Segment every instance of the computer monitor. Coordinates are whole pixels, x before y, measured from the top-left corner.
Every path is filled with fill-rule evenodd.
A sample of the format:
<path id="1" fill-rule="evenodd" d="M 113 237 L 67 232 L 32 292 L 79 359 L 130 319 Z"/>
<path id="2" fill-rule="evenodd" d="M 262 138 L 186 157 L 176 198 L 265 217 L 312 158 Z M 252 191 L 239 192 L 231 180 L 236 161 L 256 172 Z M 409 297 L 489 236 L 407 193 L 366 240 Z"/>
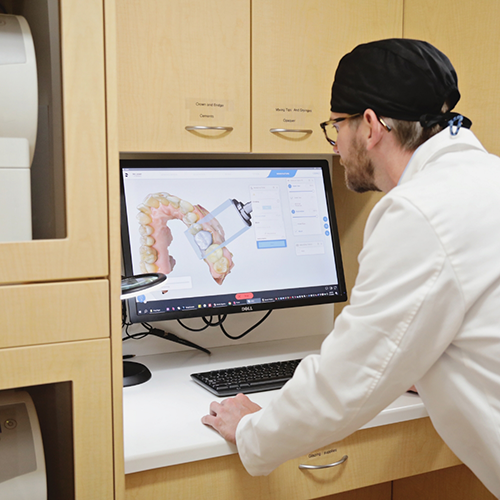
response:
<path id="1" fill-rule="evenodd" d="M 168 276 L 162 288 L 128 300 L 129 320 L 138 323 L 217 315 L 339 302 L 347 299 L 333 199 L 328 160 L 316 157 L 296 159 L 250 158 L 201 159 L 173 158 L 147 158 L 140 159 L 121 159 L 121 227 L 125 275 L 160 272 Z"/>

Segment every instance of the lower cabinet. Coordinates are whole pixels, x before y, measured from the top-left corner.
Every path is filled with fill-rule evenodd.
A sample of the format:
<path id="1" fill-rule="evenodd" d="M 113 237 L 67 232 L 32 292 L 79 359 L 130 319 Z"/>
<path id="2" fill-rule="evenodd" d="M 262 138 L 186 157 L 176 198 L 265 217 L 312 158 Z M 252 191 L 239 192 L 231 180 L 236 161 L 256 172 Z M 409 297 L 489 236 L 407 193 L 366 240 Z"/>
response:
<path id="1" fill-rule="evenodd" d="M 114 499 L 113 463 L 111 366 L 110 339 L 98 339 L 24 347 L 0 349 L 0 391 L 18 389 L 26 390 L 33 399 L 39 420 L 44 447 L 47 477 L 48 495 L 49 500 L 109 500 Z"/>
<path id="2" fill-rule="evenodd" d="M 392 500 L 392 483 L 388 482 L 372 486 L 327 496 L 317 500 Z"/>
<path id="3" fill-rule="evenodd" d="M 393 482 L 393 493 L 392 500 L 494 500 L 496 499 L 465 465 L 460 465 L 433 472 L 419 475 L 398 480 Z"/>
<path id="4" fill-rule="evenodd" d="M 342 500 L 352 500 L 369 498 L 391 499 L 391 481 L 457 465 L 461 463 L 439 437 L 427 417 L 416 420 L 362 430 L 343 440 L 301 458 L 288 461 L 266 477 L 251 477 L 244 469 L 237 455 L 233 455 L 126 475 L 126 500 L 154 500 L 168 497 L 178 499 L 210 499 L 215 497 L 219 500 L 250 499 L 315 499 L 324 497 Z M 333 468 L 312 470 L 299 470 L 299 464 L 322 465 L 338 461 L 345 455 L 349 456 L 345 462 Z"/>
<path id="5" fill-rule="evenodd" d="M 443 469 L 393 481 L 323 497 L 318 500 L 497 500 L 464 464 Z"/>

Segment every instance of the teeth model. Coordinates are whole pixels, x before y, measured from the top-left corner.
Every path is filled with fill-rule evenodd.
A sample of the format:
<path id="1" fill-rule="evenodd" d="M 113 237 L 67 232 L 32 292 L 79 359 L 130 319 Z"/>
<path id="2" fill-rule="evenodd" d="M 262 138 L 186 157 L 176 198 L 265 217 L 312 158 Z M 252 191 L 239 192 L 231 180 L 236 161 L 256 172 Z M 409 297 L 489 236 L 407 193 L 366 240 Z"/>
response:
<path id="1" fill-rule="evenodd" d="M 202 230 L 198 232 L 194 235 L 194 237 L 195 241 L 201 250 L 205 251 L 213 242 L 212 234 L 211 233 L 207 231 Z"/>
<path id="2" fill-rule="evenodd" d="M 197 245 L 204 251 L 209 252 L 221 244 L 225 239 L 224 231 L 219 222 L 214 218 L 203 224 L 197 223 L 210 213 L 200 205 L 195 205 L 164 192 L 149 194 L 138 208 L 137 218 L 140 225 L 139 230 L 141 237 L 140 256 L 141 264 L 141 273 L 160 272 L 168 275 L 174 268 L 176 261 L 169 253 L 168 249 L 173 239 L 168 223 L 172 219 L 182 220 L 194 237 Z M 234 266 L 231 253 L 225 247 L 215 250 L 205 259 L 214 280 L 221 285 Z"/>

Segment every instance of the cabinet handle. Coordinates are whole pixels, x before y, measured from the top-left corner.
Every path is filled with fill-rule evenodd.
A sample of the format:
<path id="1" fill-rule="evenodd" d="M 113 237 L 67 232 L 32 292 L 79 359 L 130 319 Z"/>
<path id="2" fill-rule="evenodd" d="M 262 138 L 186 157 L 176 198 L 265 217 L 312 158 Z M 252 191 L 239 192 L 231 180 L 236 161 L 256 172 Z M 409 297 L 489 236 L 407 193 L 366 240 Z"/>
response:
<path id="1" fill-rule="evenodd" d="M 274 128 L 270 129 L 271 134 L 272 133 L 297 133 L 312 134 L 314 130 L 308 129 L 293 129 L 277 128 Z"/>
<path id="2" fill-rule="evenodd" d="M 233 130 L 233 127 L 221 126 L 187 126 L 186 125 L 185 130 L 191 131 L 192 130 L 219 130 L 228 131 L 228 132 Z"/>
<path id="3" fill-rule="evenodd" d="M 339 465 L 347 461 L 348 457 L 349 456 L 345 455 L 338 461 L 330 464 L 324 465 L 309 465 L 301 464 L 299 465 L 299 469 L 307 469 L 311 470 L 322 469 L 334 467 Z"/>

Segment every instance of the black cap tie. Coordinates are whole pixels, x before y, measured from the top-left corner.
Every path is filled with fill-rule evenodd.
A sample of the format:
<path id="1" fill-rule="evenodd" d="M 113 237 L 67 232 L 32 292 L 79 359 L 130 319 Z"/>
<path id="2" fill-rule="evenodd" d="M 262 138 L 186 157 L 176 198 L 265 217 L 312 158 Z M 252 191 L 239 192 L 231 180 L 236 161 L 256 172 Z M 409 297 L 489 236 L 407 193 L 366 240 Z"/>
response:
<path id="1" fill-rule="evenodd" d="M 452 136 L 456 136 L 462 126 L 468 129 L 472 126 L 471 120 L 458 113 L 452 112 L 449 112 L 437 115 L 427 114 L 421 116 L 419 121 L 423 128 L 429 128 L 435 125 L 439 125 L 445 129 L 448 125 L 450 128 L 450 132 Z"/>

